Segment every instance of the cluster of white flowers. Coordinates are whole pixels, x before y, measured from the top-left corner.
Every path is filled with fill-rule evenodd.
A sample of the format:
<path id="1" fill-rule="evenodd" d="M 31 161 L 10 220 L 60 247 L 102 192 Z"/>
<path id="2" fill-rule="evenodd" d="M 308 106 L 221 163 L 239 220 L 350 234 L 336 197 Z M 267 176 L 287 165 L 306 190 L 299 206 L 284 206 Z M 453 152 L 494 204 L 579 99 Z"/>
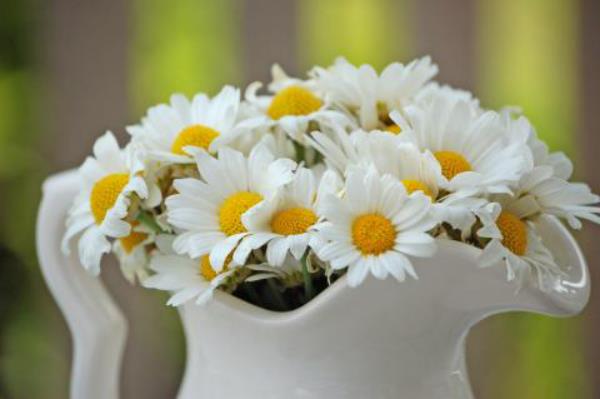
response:
<path id="1" fill-rule="evenodd" d="M 98 274 L 103 253 L 116 253 L 126 279 L 173 293 L 168 303 L 176 306 L 187 301 L 206 302 L 217 288 L 233 293 L 245 288 L 248 299 L 257 298 L 252 284 L 265 284 L 279 292 L 303 289 L 301 303 L 311 299 L 319 283 L 331 281 L 346 273 L 349 285 L 358 286 L 369 274 L 381 280 L 391 275 L 399 281 L 419 276 L 410 259 L 434 256 L 438 240 L 456 240 L 481 248 L 481 267 L 506 264 L 509 278 L 523 282 L 527 276 L 542 289 L 546 280 L 562 272 L 536 229 L 539 218 L 552 216 L 565 220 L 572 228 L 581 228 L 580 218 L 600 223 L 599 199 L 586 184 L 569 182 L 573 164 L 561 153 L 549 153 L 526 118 L 510 111 L 485 110 L 471 93 L 433 83 L 438 67 L 427 57 L 406 64 L 392 63 L 379 74 L 369 65 L 355 66 L 341 58 L 328 68 L 314 67 L 306 80 L 289 77 L 275 64 L 267 94 L 257 94 L 262 85 L 256 81 L 247 88 L 243 99 L 238 89 L 228 86 L 212 98 L 200 93 L 189 99 L 177 93 L 168 103 L 151 107 L 139 124 L 127 128 L 132 140 L 122 150 L 110 131 L 96 141 L 93 155 L 80 166 L 81 190 L 69 214 L 63 249 L 68 254 L 71 240 L 77 234 L 80 263 L 94 274 Z"/>

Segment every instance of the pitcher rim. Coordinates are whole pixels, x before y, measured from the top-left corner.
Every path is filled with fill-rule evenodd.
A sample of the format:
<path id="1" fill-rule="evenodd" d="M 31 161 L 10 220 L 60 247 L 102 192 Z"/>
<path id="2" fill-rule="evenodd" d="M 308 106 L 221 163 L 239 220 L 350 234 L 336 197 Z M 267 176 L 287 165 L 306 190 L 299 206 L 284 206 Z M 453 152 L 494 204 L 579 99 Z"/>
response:
<path id="1" fill-rule="evenodd" d="M 294 321 L 298 319 L 310 317 L 326 304 L 346 290 L 353 289 L 361 289 L 361 287 L 349 287 L 347 280 L 347 275 L 343 275 L 311 300 L 305 304 L 295 309 L 287 311 L 277 311 L 265 309 L 236 297 L 228 293 L 216 290 L 212 301 L 204 306 L 219 306 L 235 313 L 240 317 L 250 318 L 257 321 L 278 323 Z M 588 286 L 586 296 L 589 296 L 589 278 L 587 268 L 587 263 L 581 249 L 572 235 L 562 223 L 555 216 L 546 218 L 550 228 L 564 239 L 567 245 L 574 250 L 574 256 L 577 260 L 579 265 L 563 265 L 581 270 L 582 275 L 579 281 L 562 280 L 564 285 L 576 290 Z M 442 254 L 459 254 L 477 267 L 473 271 L 485 272 L 485 270 L 501 266 L 500 262 L 496 265 L 484 269 L 476 266 L 477 259 L 482 252 L 482 249 L 457 241 L 446 239 L 438 239 L 438 247 L 434 257 L 438 257 Z M 187 308 L 196 308 L 200 306 L 192 303 L 183 305 Z M 368 279 L 375 279 L 369 275 Z"/>

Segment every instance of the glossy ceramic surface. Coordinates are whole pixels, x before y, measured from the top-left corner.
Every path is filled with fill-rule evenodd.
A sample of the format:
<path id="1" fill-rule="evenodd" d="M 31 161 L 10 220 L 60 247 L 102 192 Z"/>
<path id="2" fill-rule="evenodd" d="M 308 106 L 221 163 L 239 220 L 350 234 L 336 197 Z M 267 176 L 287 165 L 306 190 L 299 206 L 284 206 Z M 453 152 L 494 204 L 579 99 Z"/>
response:
<path id="1" fill-rule="evenodd" d="M 440 241 L 438 253 L 432 258 L 415 260 L 415 268 L 420 278 L 399 283 L 392 279 L 381 281 L 369 278 L 359 288 L 350 288 L 343 277 L 304 307 L 291 312 L 277 313 L 258 308 L 219 291 L 213 302 L 205 307 L 190 305 L 180 309 L 187 340 L 187 365 L 178 398 L 227 398 L 264 399 L 274 398 L 357 399 L 369 398 L 454 399 L 472 398 L 464 358 L 464 341 L 469 330 L 475 323 L 492 314 L 510 311 L 526 311 L 558 316 L 570 316 L 582 310 L 589 297 L 589 282 L 586 264 L 579 248 L 565 228 L 554 220 L 546 220 L 543 227 L 544 237 L 560 264 L 568 265 L 565 277 L 548 294 L 529 286 L 517 291 L 514 283 L 507 282 L 504 267 L 500 264 L 488 269 L 479 269 L 475 262 L 480 250 L 457 242 Z M 38 248 L 41 264 L 50 287 L 66 317 L 74 337 L 75 345 L 72 386 L 72 398 L 116 398 L 120 354 L 126 327 L 120 313 L 97 280 L 86 275 L 74 258 L 66 259 L 60 254 L 59 246 L 64 224 L 64 215 L 76 190 L 73 173 L 52 177 L 45 185 L 38 223 Z M 108 346 L 111 350 L 97 351 Z"/>

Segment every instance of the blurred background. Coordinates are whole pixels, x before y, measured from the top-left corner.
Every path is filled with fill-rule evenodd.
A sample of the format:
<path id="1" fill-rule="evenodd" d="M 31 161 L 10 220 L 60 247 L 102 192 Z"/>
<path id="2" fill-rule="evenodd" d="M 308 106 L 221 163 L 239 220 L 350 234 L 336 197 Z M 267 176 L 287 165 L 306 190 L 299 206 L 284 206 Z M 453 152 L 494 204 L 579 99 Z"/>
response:
<path id="1" fill-rule="evenodd" d="M 600 193 L 600 2 L 596 0 L 229 0 L 117 0 L 91 1 L 63 0 L 0 0 L 0 323 L 0 399 L 52 399 L 67 398 L 71 348 L 67 327 L 43 281 L 37 265 L 33 236 L 41 183 L 48 174 L 78 166 L 89 152 L 96 137 L 110 128 L 125 142 L 124 126 L 137 122 L 147 107 L 168 100 L 170 93 L 216 92 L 225 82 L 243 86 L 254 80 L 268 81 L 270 64 L 279 61 L 290 73 L 302 75 L 313 64 L 328 65 L 339 54 L 356 63 L 370 63 L 379 68 L 394 60 L 404 62 L 429 53 L 442 69 L 438 80 L 476 92 L 486 107 L 519 104 L 553 150 L 565 150 L 575 161 L 577 178 L 587 181 Z M 522 314 L 495 316 L 475 328 L 468 342 L 471 376 L 477 398 L 600 398 L 600 290 L 596 290 L 586 311 L 579 317 L 562 320 Z M 124 398 L 174 398 L 184 363 L 184 343 L 176 311 L 163 306 L 165 296 L 126 285 L 113 264 L 106 262 L 103 277 L 129 317 L 131 328 L 124 365 L 122 392 Z M 585 248 L 595 286 L 600 288 L 600 229 L 589 225 L 577 236 Z"/>

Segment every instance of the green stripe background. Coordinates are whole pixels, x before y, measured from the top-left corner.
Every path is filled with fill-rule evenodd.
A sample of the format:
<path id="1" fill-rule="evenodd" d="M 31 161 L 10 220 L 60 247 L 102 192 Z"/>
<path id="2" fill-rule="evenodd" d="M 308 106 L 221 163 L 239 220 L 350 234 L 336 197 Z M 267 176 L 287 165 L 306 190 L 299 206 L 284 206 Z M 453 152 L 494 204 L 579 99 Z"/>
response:
<path id="1" fill-rule="evenodd" d="M 473 0 L 476 8 L 477 60 L 476 92 L 486 106 L 495 107 L 510 104 L 520 105 L 553 149 L 563 149 L 576 158 L 574 134 L 579 126 L 577 118 L 579 43 L 578 30 L 579 2 L 564 0 Z M 244 8 L 253 4 L 239 0 L 180 0 L 175 3 L 156 0 L 132 0 L 132 46 L 129 65 L 131 109 L 131 121 L 137 120 L 148 106 L 166 101 L 172 92 L 192 93 L 199 91 L 216 92 L 224 83 L 240 84 L 243 74 L 241 26 Z M 485 378 L 485 398 L 589 398 L 591 381 L 585 379 L 584 353 L 585 349 L 581 322 L 577 320 L 556 320 L 536 315 L 500 315 L 491 320 L 494 338 L 484 341 L 490 345 L 499 345 L 488 362 L 494 363 L 494 374 Z M 330 64 L 337 55 L 344 55 L 356 63 L 368 62 L 379 68 L 394 60 L 405 61 L 417 54 L 414 24 L 418 0 L 296 0 L 299 33 L 295 45 L 302 71 L 315 64 Z M 2 150 L 17 145 L 31 159 L 39 159 L 40 149 L 34 144 L 39 138 L 37 124 L 24 117 L 21 103 L 28 107 L 35 103 L 35 71 L 0 69 L 0 142 Z M 11 357 L 0 359 L 2 370 L 9 379 L 7 386 L 19 397 L 46 398 L 49 391 L 57 392 L 56 381 L 42 380 L 42 386 L 32 386 L 20 373 L 27 365 L 51 360 L 60 364 L 52 350 L 35 344 L 40 338 L 26 331 L 48 319 L 45 308 L 36 308 L 29 321 L 18 324 L 7 330 L 4 342 L 13 346 Z M 20 175 L 24 182 L 12 185 L 8 203 L 11 209 L 3 214 L 12 233 L 2 232 L 3 239 L 29 259 L 32 249 L 21 244 L 33 234 L 32 214 L 37 199 L 32 187 L 39 183 L 39 176 Z M 0 162 L 0 178 L 3 183 L 14 183 L 14 172 L 10 163 Z M 178 338 L 179 330 L 167 325 L 174 318 L 166 316 L 161 328 L 165 334 Z M 180 357 L 179 343 L 169 343 Z M 167 359 L 167 364 L 178 365 L 178 359 Z M 22 200 L 31 198 L 31 204 L 24 206 Z M 63 360 L 62 373 L 68 361 L 65 356 Z M 53 337 L 61 344 L 65 337 Z M 3 162 L 8 151 L 2 151 Z"/>
<path id="2" fill-rule="evenodd" d="M 578 34 L 579 2 L 567 0 L 478 0 L 477 18 L 479 94 L 484 104 L 493 107 L 511 104 L 519 105 L 535 126 L 539 135 L 547 142 L 551 149 L 565 151 L 576 160 L 575 145 L 575 133 L 579 125 L 577 119 L 579 40 Z M 498 374 L 491 380 L 488 393 L 490 398 L 591 398 L 591 382 L 586 380 L 584 355 L 585 345 L 581 320 L 575 319 L 563 320 L 527 314 L 499 315 L 492 321 L 496 327 L 497 358 L 490 360 L 498 364 Z M 511 351 L 504 352 L 501 345 L 511 345 Z"/>

